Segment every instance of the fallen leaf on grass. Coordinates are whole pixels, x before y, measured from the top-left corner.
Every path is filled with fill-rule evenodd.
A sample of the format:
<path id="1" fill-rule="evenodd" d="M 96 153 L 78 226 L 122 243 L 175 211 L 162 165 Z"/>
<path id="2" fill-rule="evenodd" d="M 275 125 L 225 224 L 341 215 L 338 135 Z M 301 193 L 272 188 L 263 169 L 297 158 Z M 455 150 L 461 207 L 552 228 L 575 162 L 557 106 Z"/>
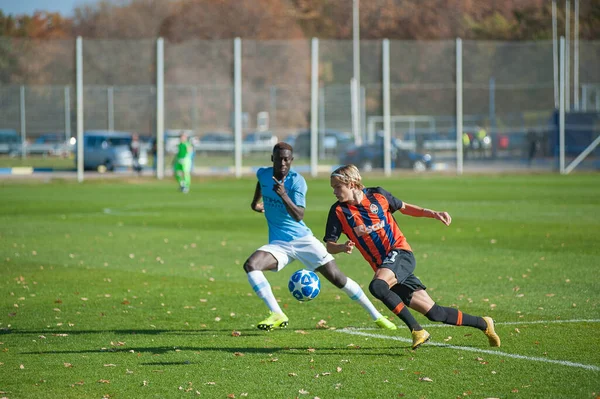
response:
<path id="1" fill-rule="evenodd" d="M 303 389 L 300 389 L 298 392 L 302 395 L 310 394 L 308 393 L 310 392 Z"/>
<path id="2" fill-rule="evenodd" d="M 73 387 L 77 385 L 77 386 L 81 386 L 84 385 L 84 381 L 79 381 L 73 384 L 71 384 L 71 387 Z"/>
<path id="3" fill-rule="evenodd" d="M 72 368 L 74 366 L 70 363 L 65 362 L 64 365 L 64 367 L 68 368 Z"/>
<path id="4" fill-rule="evenodd" d="M 426 382 L 433 382 L 433 380 L 431 378 L 427 377 L 421 377 L 420 376 L 419 381 Z"/>
<path id="5" fill-rule="evenodd" d="M 240 352 L 236 352 L 235 351 L 234 356 L 244 356 L 244 354 Z"/>
<path id="6" fill-rule="evenodd" d="M 116 367 L 116 365 L 114 364 L 104 364 L 104 367 Z"/>
<path id="7" fill-rule="evenodd" d="M 99 383 L 110 384 L 110 380 L 102 379 L 101 379 L 97 381 Z"/>
<path id="8" fill-rule="evenodd" d="M 232 331 L 231 335 L 234 337 L 238 337 L 241 336 L 241 332 L 239 331 L 234 331 L 236 330 Z"/>

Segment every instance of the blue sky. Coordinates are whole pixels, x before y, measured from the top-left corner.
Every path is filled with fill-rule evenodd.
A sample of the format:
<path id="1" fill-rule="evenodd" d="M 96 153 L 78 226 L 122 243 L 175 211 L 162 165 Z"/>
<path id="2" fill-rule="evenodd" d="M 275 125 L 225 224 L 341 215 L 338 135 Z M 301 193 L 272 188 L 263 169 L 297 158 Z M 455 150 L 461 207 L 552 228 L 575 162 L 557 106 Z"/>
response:
<path id="1" fill-rule="evenodd" d="M 37 10 L 45 11 L 58 12 L 65 16 L 72 16 L 74 8 L 84 5 L 87 3 L 94 3 L 96 0 L 0 0 L 0 10 L 6 15 L 10 14 L 14 15 L 19 14 L 26 14 L 30 15 Z"/>

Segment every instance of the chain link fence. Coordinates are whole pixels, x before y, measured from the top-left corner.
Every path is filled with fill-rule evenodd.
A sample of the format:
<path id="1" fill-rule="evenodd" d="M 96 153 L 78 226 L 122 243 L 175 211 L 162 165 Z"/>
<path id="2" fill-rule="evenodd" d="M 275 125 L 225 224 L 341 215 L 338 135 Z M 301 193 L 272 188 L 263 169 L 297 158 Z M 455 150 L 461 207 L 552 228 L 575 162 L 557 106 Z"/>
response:
<path id="1" fill-rule="evenodd" d="M 459 144 L 463 149 L 465 168 L 502 170 L 526 167 L 557 170 L 558 128 L 556 78 L 552 42 L 463 41 L 462 50 L 463 131 L 457 133 L 457 45 L 455 40 L 434 41 L 390 41 L 390 116 L 394 167 L 421 169 L 423 156 L 430 156 L 426 167 L 454 170 Z M 0 166 L 31 165 L 73 169 L 73 152 L 43 153 L 43 161 L 37 160 L 33 144 L 52 134 L 70 146 L 77 130 L 75 40 L 35 40 L 0 38 L 0 139 L 13 134 L 28 145 L 0 145 Z M 309 165 L 311 108 L 311 40 L 277 41 L 243 40 L 241 60 L 242 136 L 242 165 L 252 167 L 269 164 L 272 145 L 280 139 L 295 145 L 298 165 Z M 234 164 L 234 40 L 191 41 L 164 44 L 164 110 L 165 140 L 176 140 L 182 130 L 192 135 L 198 154 L 194 161 L 199 173 L 218 166 L 229 173 Z M 360 41 L 360 140 L 353 136 L 351 88 L 353 73 L 353 42 L 348 40 L 320 40 L 318 56 L 318 162 L 326 167 L 351 161 L 364 168 L 382 168 L 382 133 L 384 126 L 383 46 L 381 41 Z M 84 39 L 82 48 L 83 122 L 84 131 L 116 131 L 142 135 L 149 153 L 157 124 L 157 40 L 116 40 Z M 567 105 L 567 161 L 573 160 L 599 137 L 598 115 L 600 111 L 600 41 L 579 41 L 579 67 L 571 61 L 569 83 L 576 91 Z M 593 148 L 580 167 L 597 167 L 598 150 Z"/>

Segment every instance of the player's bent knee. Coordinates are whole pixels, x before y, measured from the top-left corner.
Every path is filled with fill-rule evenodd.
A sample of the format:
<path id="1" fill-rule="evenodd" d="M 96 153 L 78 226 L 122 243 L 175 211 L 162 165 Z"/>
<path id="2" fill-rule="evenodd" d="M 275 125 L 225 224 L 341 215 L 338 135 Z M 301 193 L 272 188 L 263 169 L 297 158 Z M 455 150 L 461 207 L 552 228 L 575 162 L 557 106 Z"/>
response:
<path id="1" fill-rule="evenodd" d="M 384 280 L 379 279 L 376 279 L 372 280 L 369 286 L 369 290 L 372 295 L 376 298 L 382 301 L 390 290 L 389 286 L 388 285 Z"/>
<path id="2" fill-rule="evenodd" d="M 445 309 L 436 304 L 432 305 L 434 306 L 424 315 L 431 321 L 438 322 L 445 322 L 447 317 L 447 315 Z"/>
<path id="3" fill-rule="evenodd" d="M 248 259 L 244 264 L 243 268 L 246 273 L 248 273 L 254 271 L 263 271 L 263 266 L 262 268 L 260 262 L 253 261 L 252 259 Z"/>

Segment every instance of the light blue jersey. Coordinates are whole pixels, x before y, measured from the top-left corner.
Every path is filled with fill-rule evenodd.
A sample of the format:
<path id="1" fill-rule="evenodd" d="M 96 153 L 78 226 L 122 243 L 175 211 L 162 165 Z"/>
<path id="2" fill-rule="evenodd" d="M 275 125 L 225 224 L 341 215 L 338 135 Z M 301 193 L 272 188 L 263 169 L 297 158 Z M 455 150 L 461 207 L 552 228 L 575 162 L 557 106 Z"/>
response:
<path id="1" fill-rule="evenodd" d="M 298 222 L 290 216 L 282 200 L 279 196 L 273 189 L 275 182 L 273 179 L 273 167 L 260 168 L 257 172 L 257 177 L 260 185 L 269 232 L 269 242 L 279 240 L 288 242 L 313 234 L 303 221 Z M 284 180 L 284 186 L 287 194 L 295 205 L 306 208 L 306 199 L 307 185 L 305 179 L 291 168 Z"/>

